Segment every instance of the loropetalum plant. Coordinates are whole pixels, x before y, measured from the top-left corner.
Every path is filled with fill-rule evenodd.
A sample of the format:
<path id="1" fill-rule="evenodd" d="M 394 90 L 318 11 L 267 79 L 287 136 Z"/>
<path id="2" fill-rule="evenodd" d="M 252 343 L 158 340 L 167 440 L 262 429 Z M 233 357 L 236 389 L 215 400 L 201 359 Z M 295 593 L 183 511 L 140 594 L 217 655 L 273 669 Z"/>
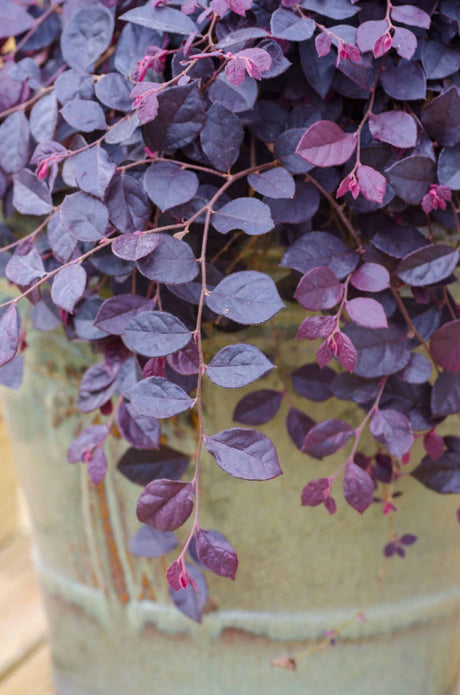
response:
<path id="1" fill-rule="evenodd" d="M 285 424 L 294 446 L 320 460 L 352 444 L 335 474 L 307 482 L 300 496 L 303 506 L 323 505 L 333 515 L 341 484 L 346 502 L 361 514 L 374 502 L 391 515 L 415 438 L 422 438 L 427 453 L 410 474 L 437 493 L 460 493 L 460 438 L 437 434 L 437 425 L 460 410 L 460 321 L 454 295 L 460 231 L 456 191 L 460 189 L 459 9 L 456 2 L 431 0 L 408 4 L 386 1 L 318 0 L 201 0 L 139 2 L 135 0 L 2 0 L 0 11 L 0 185 L 5 223 L 1 228 L 1 270 L 20 292 L 0 305 L 0 382 L 15 389 L 20 384 L 26 340 L 16 305 L 25 297 L 34 327 L 46 331 L 62 325 L 70 341 L 89 341 L 100 360 L 83 374 L 77 404 L 84 413 L 99 411 L 96 421 L 69 443 L 68 462 L 83 462 L 94 485 L 103 482 L 107 467 L 104 445 L 116 427 L 131 446 L 117 468 L 142 487 L 136 514 L 143 525 L 131 542 L 131 552 L 157 557 L 178 546 L 174 530 L 189 521 L 189 534 L 166 573 L 174 602 L 188 615 L 198 621 L 207 596 L 203 569 L 234 579 L 238 564 L 237 553 L 219 531 L 199 527 L 200 459 L 205 448 L 226 474 L 249 480 L 267 480 L 282 474 L 274 443 L 254 427 L 275 418 L 286 392 L 260 388 L 241 399 L 232 415 L 236 425 L 218 433 L 205 431 L 202 396 L 205 379 L 230 390 L 249 385 L 277 366 L 258 347 L 237 339 L 242 328 L 267 322 L 288 304 L 307 310 L 297 332 L 298 341 L 319 340 L 315 363 L 299 364 L 284 384 L 309 401 L 350 400 L 364 413 L 357 429 L 337 418 L 315 423 L 305 411 L 291 407 Z M 191 409 L 196 413 L 197 444 L 191 476 L 182 480 L 190 459 L 160 442 L 160 421 Z M 384 554 L 401 556 L 417 538 L 403 529 L 388 540 Z M 228 337 L 228 344 L 205 362 L 204 343 L 212 325 Z M 360 437 L 368 429 L 377 443 L 373 457 L 360 452 Z"/>

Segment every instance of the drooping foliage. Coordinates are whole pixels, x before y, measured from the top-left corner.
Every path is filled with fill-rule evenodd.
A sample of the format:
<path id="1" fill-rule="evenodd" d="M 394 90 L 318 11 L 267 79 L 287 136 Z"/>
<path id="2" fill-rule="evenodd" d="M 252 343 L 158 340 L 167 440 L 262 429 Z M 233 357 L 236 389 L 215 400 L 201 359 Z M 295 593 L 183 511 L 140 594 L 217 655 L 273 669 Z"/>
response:
<path id="1" fill-rule="evenodd" d="M 84 462 L 93 483 L 101 484 L 108 469 L 104 446 L 115 427 L 131 446 L 118 463 L 119 472 L 142 488 L 136 513 L 143 525 L 131 541 L 131 552 L 153 558 L 176 548 L 175 530 L 190 519 L 188 536 L 167 572 L 173 600 L 191 619 L 200 620 L 207 593 L 203 569 L 234 580 L 238 564 L 236 552 L 219 531 L 199 526 L 200 458 L 205 447 L 225 474 L 247 480 L 268 480 L 282 474 L 275 443 L 256 428 L 276 417 L 289 388 L 305 399 L 305 409 L 290 408 L 285 422 L 293 447 L 319 460 L 343 449 L 343 464 L 333 475 L 306 482 L 300 503 L 336 511 L 340 475 L 346 502 L 362 514 L 374 500 L 387 515 L 395 509 L 392 496 L 417 437 L 423 437 L 427 456 L 410 468 L 415 479 L 438 493 L 460 493 L 460 438 L 439 436 L 435 427 L 460 409 L 460 324 L 455 273 L 459 258 L 460 122 L 460 12 L 451 1 L 393 2 L 385 0 L 184 0 L 47 0 L 43 2 L 2 0 L 0 10 L 0 189 L 4 222 L 0 228 L 0 267 L 3 276 L 20 291 L 0 305 L 0 383 L 16 389 L 20 385 L 27 342 L 17 305 L 28 302 L 33 327 L 47 332 L 62 324 L 69 341 L 88 341 L 100 359 L 82 375 L 77 407 L 99 418 L 69 443 L 68 462 Z M 278 366 L 275 357 L 238 338 L 238 331 L 267 322 L 296 303 L 301 317 L 297 340 L 316 341 L 316 363 L 298 364 L 281 391 L 258 387 L 239 401 L 225 431 L 207 433 L 203 417 L 203 385 L 207 379 L 223 389 L 248 386 Z M 197 415 L 197 453 L 189 476 L 189 457 L 161 442 L 161 421 L 192 409 Z M 334 418 L 315 423 L 307 404 L 334 398 L 352 402 L 363 412 L 359 427 Z M 203 342 L 211 329 L 227 333 L 230 341 L 205 363 Z M 385 556 L 402 555 L 417 537 L 407 533 L 386 544 Z M 364 456 L 358 449 L 365 429 L 376 439 L 375 456 Z"/>

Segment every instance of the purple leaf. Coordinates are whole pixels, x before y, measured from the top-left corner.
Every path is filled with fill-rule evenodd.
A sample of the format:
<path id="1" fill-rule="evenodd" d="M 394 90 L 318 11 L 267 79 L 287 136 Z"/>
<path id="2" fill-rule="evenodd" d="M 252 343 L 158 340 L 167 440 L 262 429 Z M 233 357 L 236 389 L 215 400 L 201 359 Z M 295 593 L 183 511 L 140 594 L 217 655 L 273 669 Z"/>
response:
<path id="1" fill-rule="evenodd" d="M 197 345 L 193 337 L 184 348 L 174 353 L 167 356 L 166 360 L 168 365 L 177 373 L 186 376 L 191 376 L 199 373 L 200 369 L 200 357 Z"/>
<path id="2" fill-rule="evenodd" d="M 133 448 L 128 449 L 119 460 L 117 467 L 120 473 L 133 483 L 140 485 L 145 486 L 154 480 L 164 479 L 171 480 L 176 480 L 180 479 L 187 468 L 189 463 L 189 457 L 181 452 L 164 445 L 160 445 L 159 447 L 153 450 Z M 159 428 L 157 422 L 157 429 L 159 434 Z"/>
<path id="3" fill-rule="evenodd" d="M 164 234 L 157 234 L 159 242 L 154 251 L 138 261 L 138 267 L 141 273 L 150 280 L 172 284 L 181 284 L 192 281 L 198 274 L 199 267 L 194 254 L 190 246 L 186 242 Z"/>
<path id="4" fill-rule="evenodd" d="M 376 378 L 396 373 L 405 367 L 409 362 L 411 351 L 409 342 L 405 335 L 395 328 L 383 328 L 375 329 L 363 327 L 351 323 L 344 329 L 344 333 L 350 338 L 357 352 L 357 362 L 353 372 L 358 376 L 362 376 L 366 378 Z"/>
<path id="5" fill-rule="evenodd" d="M 403 258 L 414 250 L 426 246 L 427 239 L 416 229 L 409 227 L 404 227 L 404 235 L 401 235 L 401 231 L 399 227 L 392 227 L 378 231 L 372 238 L 372 245 L 376 248 L 389 256 L 396 258 Z"/>
<path id="6" fill-rule="evenodd" d="M 431 431 L 424 435 L 424 446 L 425 450 L 430 458 L 435 461 L 439 459 L 443 455 L 445 450 L 444 439 L 433 431 Z"/>
<path id="7" fill-rule="evenodd" d="M 419 466 L 412 471 L 411 475 L 429 489 L 442 494 L 456 494 L 460 493 L 460 463 L 458 453 L 451 451 L 446 451 L 442 456 L 435 461 L 428 456 L 423 459 Z"/>
<path id="8" fill-rule="evenodd" d="M 15 304 L 11 304 L 2 314 L 0 320 L 0 367 L 10 362 L 15 357 L 19 342 L 19 315 Z"/>
<path id="9" fill-rule="evenodd" d="M 193 141 L 201 130 L 206 120 L 205 102 L 196 81 L 189 84 L 174 86 L 163 89 L 158 95 L 159 109 L 155 120 L 145 125 L 143 129 L 144 141 L 151 151 L 170 151 L 184 146 Z"/>
<path id="10" fill-rule="evenodd" d="M 439 183 L 448 187 L 453 190 L 460 190 L 460 145 L 452 148 L 443 148 L 440 153 L 438 161 L 438 167 L 437 171 Z"/>
<path id="11" fill-rule="evenodd" d="M 280 407 L 283 397 L 283 393 L 281 392 L 269 389 L 263 389 L 258 391 L 252 392 L 243 397 L 237 404 L 233 413 L 233 420 L 240 423 L 250 425 L 257 425 L 266 423 L 276 415 Z"/>
<path id="12" fill-rule="evenodd" d="M 362 53 L 373 52 L 376 41 L 387 34 L 388 30 L 388 22 L 385 20 L 369 20 L 371 21 L 366 21 L 360 24 L 357 30 L 356 37 L 356 41 L 359 48 Z"/>
<path id="13" fill-rule="evenodd" d="M 130 404 L 123 401 L 119 407 L 117 413 L 117 425 L 123 437 L 132 445 L 138 449 L 155 449 L 159 447 L 160 439 L 160 424 L 155 418 L 151 418 L 139 415 L 134 410 Z M 169 477 L 171 476 L 165 475 L 161 477 Z"/>
<path id="14" fill-rule="evenodd" d="M 283 223 L 298 224 L 310 220 L 314 216 L 318 209 L 320 200 L 318 191 L 314 188 L 312 184 L 298 180 L 295 185 L 295 194 L 293 200 L 285 200 L 266 198 L 265 200 L 270 208 L 272 217 L 275 224 Z"/>
<path id="15" fill-rule="evenodd" d="M 81 411 L 86 413 L 97 409 L 104 405 L 115 393 L 117 384 L 114 375 L 103 365 L 94 365 L 86 370 L 84 374 L 79 388 L 77 406 Z"/>
<path id="16" fill-rule="evenodd" d="M 85 462 L 89 459 L 95 448 L 103 444 L 109 433 L 109 431 L 106 425 L 91 425 L 83 430 L 72 442 L 69 447 L 67 453 L 67 459 L 69 463 Z"/>
<path id="17" fill-rule="evenodd" d="M 391 409 L 380 409 L 372 416 L 369 427 L 370 431 L 376 439 L 386 447 L 389 453 L 400 458 L 410 450 L 414 441 L 411 425 L 406 416 L 397 410 Z"/>
<path id="18" fill-rule="evenodd" d="M 125 260 L 136 261 L 154 251 L 160 241 L 158 235 L 153 234 L 147 235 L 143 235 L 137 231 L 132 234 L 124 234 L 114 239 L 112 246 L 112 250 L 115 255 Z"/>
<path id="19" fill-rule="evenodd" d="M 286 428 L 291 439 L 299 450 L 301 450 L 307 433 L 315 423 L 307 414 L 297 408 L 291 407 L 286 418 Z"/>
<path id="20" fill-rule="evenodd" d="M 198 527 L 196 533 L 196 548 L 199 560 L 207 569 L 219 576 L 230 578 L 234 581 L 238 567 L 238 557 L 234 549 L 223 535 L 215 531 L 202 529 Z"/>
<path id="21" fill-rule="evenodd" d="M 328 478 L 320 478 L 309 482 L 303 489 L 301 496 L 301 502 L 302 506 L 309 506 L 314 507 L 324 503 L 330 494 L 332 484 L 332 480 Z"/>
<path id="22" fill-rule="evenodd" d="M 60 112 L 67 123 L 75 129 L 86 133 L 90 133 L 95 130 L 105 130 L 107 126 L 105 118 L 104 112 L 99 104 L 93 101 L 84 100 L 75 98 L 64 105 Z"/>
<path id="23" fill-rule="evenodd" d="M 460 374 L 457 372 L 451 372 L 445 371 L 438 376 L 434 385 L 431 396 L 431 409 L 434 416 L 443 416 L 451 414 L 456 414 L 460 409 Z"/>
<path id="24" fill-rule="evenodd" d="M 357 358 L 357 351 L 351 339 L 346 334 L 338 330 L 334 337 L 335 339 L 335 355 L 340 364 L 349 372 L 353 372 L 355 369 Z"/>
<path id="25" fill-rule="evenodd" d="M 364 292 L 380 292 L 386 289 L 390 286 L 390 276 L 388 271 L 384 266 L 374 263 L 364 263 L 353 272 L 350 279 L 350 282 L 355 288 Z"/>
<path id="26" fill-rule="evenodd" d="M 335 20 L 342 20 L 354 16 L 359 12 L 361 8 L 357 6 L 355 8 L 353 1 L 347 0 L 302 0 L 301 5 L 302 8 L 316 12 L 321 15 L 323 15 Z"/>
<path id="27" fill-rule="evenodd" d="M 358 297 L 358 298 L 346 301 L 346 309 L 350 319 L 359 325 L 371 328 L 383 328 L 388 327 L 388 321 L 384 310 L 381 304 L 374 299 L 362 297 Z"/>
<path id="28" fill-rule="evenodd" d="M 73 264 L 67 267 L 63 267 L 54 278 L 51 290 L 51 296 L 54 303 L 59 307 L 70 313 L 72 313 L 76 304 L 83 295 L 86 286 L 87 274 L 84 268 L 79 264 Z"/>
<path id="29" fill-rule="evenodd" d="M 244 325 L 250 325 L 262 323 L 271 318 L 284 307 L 273 281 L 268 275 L 255 271 L 242 271 L 233 273 L 222 280 L 206 299 L 208 307 L 216 313 Z"/>
<path id="30" fill-rule="evenodd" d="M 7 264 L 5 274 L 9 281 L 19 285 L 26 286 L 45 275 L 45 269 L 41 258 L 34 245 L 29 250 L 26 242 L 25 248 L 19 246 Z"/>
<path id="31" fill-rule="evenodd" d="M 116 169 L 116 165 L 104 149 L 97 145 L 75 156 L 74 161 L 74 167 L 76 182 L 81 190 L 92 195 L 101 200 L 103 199 Z"/>
<path id="32" fill-rule="evenodd" d="M 310 40 L 299 43 L 299 53 L 301 61 L 301 65 L 306 78 L 310 85 L 321 98 L 325 99 L 330 90 L 336 71 L 336 57 L 332 51 L 323 57 L 318 57 L 314 41 Z"/>
<path id="33" fill-rule="evenodd" d="M 343 482 L 343 489 L 345 498 L 349 505 L 361 514 L 366 510 L 373 501 L 374 485 L 372 480 L 368 473 L 354 463 L 349 461 L 345 469 L 345 476 Z"/>
<path id="34" fill-rule="evenodd" d="M 152 202 L 159 207 L 162 212 L 176 206 L 190 201 L 197 193 L 199 182 L 197 175 L 193 172 L 182 168 L 176 164 L 169 162 L 156 162 L 148 168 L 144 175 L 144 185 L 147 193 Z"/>
<path id="35" fill-rule="evenodd" d="M 293 174 L 298 174 L 308 172 L 314 167 L 296 153 L 297 147 L 304 132 L 304 128 L 291 128 L 281 133 L 276 139 L 275 144 L 274 155 L 288 171 Z M 301 46 L 306 45 L 302 42 Z"/>
<path id="36" fill-rule="evenodd" d="M 314 425 L 308 432 L 303 443 L 302 450 L 315 458 L 320 459 L 335 453 L 344 447 L 349 439 L 354 435 L 354 430 L 348 423 L 335 419 L 329 419 Z"/>
<path id="37" fill-rule="evenodd" d="M 17 36 L 29 30 L 34 24 L 34 18 L 22 7 L 12 0 L 3 0 L 0 10 L 0 39 L 5 39 L 11 36 Z"/>
<path id="38" fill-rule="evenodd" d="M 139 122 L 143 125 L 152 121 L 157 117 L 159 108 L 158 92 L 159 88 L 159 84 L 146 81 L 147 82 L 138 83 L 131 92 L 130 97 L 134 99 L 132 108 L 136 110 L 136 114 Z"/>
<path id="39" fill-rule="evenodd" d="M 400 56 L 408 60 L 411 60 L 417 48 L 417 40 L 412 31 L 402 27 L 395 27 L 392 41 L 392 45 Z"/>
<path id="40" fill-rule="evenodd" d="M 213 358 L 207 368 L 206 373 L 213 383 L 228 388 L 239 388 L 247 385 L 253 382 L 274 368 L 274 366 L 257 347 L 247 344 L 236 344 L 227 346 L 221 349 Z"/>
<path id="41" fill-rule="evenodd" d="M 317 338 L 327 338 L 335 330 L 337 321 L 335 316 L 316 316 L 314 317 L 306 317 L 300 325 L 295 339 L 304 339 L 313 340 Z"/>
<path id="42" fill-rule="evenodd" d="M 232 428 L 221 432 L 205 439 L 205 447 L 212 455 L 221 469 L 234 477 L 249 480 L 269 480 L 282 474 L 275 448 L 270 440 L 260 432 L 239 428 Z"/>
<path id="43" fill-rule="evenodd" d="M 281 266 L 294 269 L 304 274 L 310 270 L 319 266 L 328 266 L 334 273 L 338 279 L 342 279 L 354 270 L 360 259 L 359 254 L 348 247 L 338 238 L 328 232 L 309 232 L 296 240 L 283 256 Z"/>
<path id="44" fill-rule="evenodd" d="M 77 245 L 77 240 L 69 234 L 62 224 L 60 208 L 51 218 L 48 224 L 47 231 L 47 237 L 51 248 L 58 261 L 65 262 L 69 261 Z"/>
<path id="45" fill-rule="evenodd" d="M 161 419 L 170 417 L 186 410 L 192 406 L 193 401 L 182 388 L 162 377 L 150 377 L 141 381 L 137 384 L 126 394 L 129 398 L 135 411 L 144 416 Z"/>
<path id="46" fill-rule="evenodd" d="M 25 169 L 13 177 L 14 182 L 13 197 L 13 204 L 17 211 L 23 214 L 30 215 L 44 215 L 50 213 L 53 209 L 52 199 L 49 188 L 44 181 L 39 180 L 30 170 Z"/>
<path id="47" fill-rule="evenodd" d="M 68 233 L 73 237 L 81 241 L 97 241 L 102 238 L 105 234 L 108 223 L 108 215 L 107 210 L 103 203 L 90 195 L 82 192 L 78 192 L 66 196 L 61 206 L 61 220 L 62 224 Z"/>
<path id="48" fill-rule="evenodd" d="M 218 102 L 215 102 L 208 110 L 206 116 L 206 122 L 200 134 L 201 145 L 204 152 L 213 166 L 219 171 L 228 172 L 238 159 L 239 154 L 244 135 L 244 131 L 239 118 L 230 110 Z"/>
<path id="49" fill-rule="evenodd" d="M 430 29 L 431 20 L 430 16 L 423 10 L 413 5 L 400 5 L 398 6 L 393 6 L 391 10 L 391 17 L 394 21 L 409 25 L 419 27 L 426 29 Z"/>
<path id="50" fill-rule="evenodd" d="M 389 182 L 399 196 L 407 203 L 413 205 L 419 205 L 423 197 L 428 191 L 429 187 L 433 180 L 435 168 L 433 160 L 424 156 L 414 155 L 396 162 L 386 171 Z"/>
<path id="51" fill-rule="evenodd" d="M 404 257 L 399 264 L 396 270 L 396 273 L 400 279 L 410 285 L 418 287 L 438 283 L 449 277 L 455 268 L 458 262 L 459 256 L 458 250 L 455 250 L 448 246 L 439 243 L 429 245 L 416 250 Z"/>
<path id="52" fill-rule="evenodd" d="M 386 188 L 386 181 L 385 177 L 373 168 L 365 165 L 359 165 L 357 171 L 357 175 L 360 193 L 368 200 L 381 204 L 384 199 Z"/>
<path id="53" fill-rule="evenodd" d="M 413 545 L 417 540 L 418 539 L 416 535 L 410 534 L 404 534 L 399 540 L 403 545 L 408 546 Z"/>
<path id="54" fill-rule="evenodd" d="M 253 173 L 248 176 L 248 183 L 259 193 L 270 198 L 280 199 L 293 198 L 295 193 L 295 183 L 291 174 L 283 167 L 278 167 L 259 173 Z"/>
<path id="55" fill-rule="evenodd" d="M 149 357 L 161 357 L 181 349 L 187 345 L 192 336 L 191 332 L 187 328 L 177 317 L 169 313 L 160 311 L 146 311 L 133 317 L 124 331 L 122 338 L 127 347 L 137 353 Z"/>
<path id="56" fill-rule="evenodd" d="M 29 157 L 29 123 L 23 111 L 17 111 L 7 117 L 0 126 L 0 166 L 4 172 L 10 174 L 17 173 L 27 165 Z"/>
<path id="57" fill-rule="evenodd" d="M 65 26 L 61 38 L 61 49 L 64 59 L 70 67 L 79 72 L 85 72 L 109 46 L 114 27 L 114 21 L 111 11 L 100 5 L 87 7 L 74 14 Z"/>
<path id="58" fill-rule="evenodd" d="M 429 380 L 432 372 L 432 366 L 430 360 L 422 354 L 416 353 L 412 353 L 409 362 L 405 368 L 398 373 L 398 377 L 407 383 L 418 384 L 424 383 Z M 433 351 L 432 346 L 430 351 Z"/>
<path id="59" fill-rule="evenodd" d="M 456 86 L 452 86 L 446 91 L 436 97 L 423 109 L 422 116 L 422 122 L 431 137 L 441 145 L 448 147 L 455 145 L 460 142 L 460 95 Z"/>
<path id="60" fill-rule="evenodd" d="M 341 299 L 343 294 L 343 288 L 330 268 L 321 266 L 312 269 L 301 278 L 294 295 L 295 299 L 305 308 L 309 310 L 316 311 L 324 309 L 330 309 L 337 305 Z"/>
<path id="61" fill-rule="evenodd" d="M 422 56 L 422 63 L 428 79 L 442 79 L 457 72 L 460 67 L 460 53 L 455 49 L 448 48 L 445 44 L 432 40 L 424 42 Z"/>
<path id="62" fill-rule="evenodd" d="M 412 62 L 401 61 L 397 66 L 383 71 L 381 77 L 381 84 L 386 93 L 392 98 L 403 101 L 409 101 L 425 99 L 426 93 L 426 77 L 422 68 L 418 63 Z"/>
<path id="63" fill-rule="evenodd" d="M 203 610 L 206 604 L 208 593 L 206 581 L 201 571 L 195 566 L 188 563 L 185 564 L 186 572 L 184 577 L 180 576 L 185 585 L 184 587 L 179 584 L 173 587 L 169 572 L 171 568 L 179 562 L 177 561 L 168 568 L 167 575 L 168 580 L 171 585 L 169 591 L 171 598 L 175 605 L 184 615 L 198 623 L 201 622 Z"/>
<path id="64" fill-rule="evenodd" d="M 94 81 L 91 75 L 83 73 L 78 70 L 77 71 L 70 69 L 59 75 L 55 83 L 55 93 L 58 100 L 62 105 L 75 98 L 85 99 L 90 100 L 94 94 Z"/>
<path id="65" fill-rule="evenodd" d="M 107 458 L 102 448 L 103 447 L 97 447 L 93 452 L 87 463 L 87 470 L 91 481 L 96 485 L 98 485 L 103 482 L 106 474 L 108 465 Z"/>
<path id="66" fill-rule="evenodd" d="M 131 110 L 132 104 L 130 96 L 131 90 L 131 83 L 117 72 L 109 72 L 101 77 L 96 83 L 95 88 L 95 92 L 98 99 L 106 106 L 112 109 L 127 112 Z"/>
<path id="67" fill-rule="evenodd" d="M 160 531 L 172 531 L 183 525 L 192 512 L 195 488 L 193 483 L 163 479 L 150 481 L 138 498 L 136 513 L 139 521 L 155 528 Z"/>
<path id="68" fill-rule="evenodd" d="M 103 300 L 97 297 L 93 297 L 93 298 L 85 300 L 79 303 L 75 313 L 74 322 L 75 334 L 82 340 L 99 340 L 107 337 L 106 333 L 96 326 L 94 324 L 94 320 Z"/>
<path id="69" fill-rule="evenodd" d="M 279 8 L 272 14 L 270 27 L 272 36 L 279 39 L 284 39 L 288 41 L 299 42 L 310 39 L 315 30 L 315 23 L 311 18 L 300 17 L 294 12 L 283 8 Z"/>
<path id="70" fill-rule="evenodd" d="M 172 550 L 177 546 L 177 540 L 174 532 L 162 532 L 147 525 L 142 525 L 136 533 L 131 538 L 129 544 L 129 550 L 133 555 L 141 557 L 150 558 L 162 557 Z"/>
<path id="71" fill-rule="evenodd" d="M 108 211 L 110 220 L 119 230 L 125 234 L 134 232 L 143 229 L 150 215 L 150 206 L 148 198 L 142 185 L 132 176 L 115 174 L 111 181 L 107 191 L 105 201 Z"/>
<path id="72" fill-rule="evenodd" d="M 404 111 L 394 110 L 371 116 L 369 120 L 369 128 L 372 135 L 377 140 L 382 141 L 399 148 L 409 148 L 415 146 L 417 138 L 417 128 L 416 123 L 412 117 Z"/>
<path id="73" fill-rule="evenodd" d="M 378 395 L 379 387 L 377 382 L 357 376 L 354 374 L 343 372 L 336 375 L 331 386 L 333 395 L 340 400 L 350 400 L 360 404 L 364 404 L 375 399 Z"/>
<path id="74" fill-rule="evenodd" d="M 233 230 L 242 230 L 249 235 L 259 235 L 264 234 L 272 230 L 274 225 L 270 212 L 270 208 L 263 202 L 255 198 L 238 198 L 229 202 L 212 215 L 211 221 L 214 228 L 222 234 L 226 234 Z"/>
<path id="75" fill-rule="evenodd" d="M 20 354 L 6 364 L 0 367 L 0 384 L 8 388 L 15 390 L 19 389 L 22 383 L 24 371 L 24 355 Z"/>
<path id="76" fill-rule="evenodd" d="M 122 335 L 130 322 L 137 314 L 145 312 L 152 308 L 152 300 L 133 294 L 122 294 L 111 297 L 103 302 L 98 311 L 94 321 L 95 325 L 107 333 L 114 335 Z"/>
<path id="77" fill-rule="evenodd" d="M 320 167 L 326 167 L 333 166 L 345 163 L 349 159 L 356 147 L 356 136 L 351 133 L 346 133 L 333 121 L 322 120 L 311 125 L 302 137 L 296 151 L 302 158 L 314 165 Z"/>
<path id="78" fill-rule="evenodd" d="M 332 380 L 335 376 L 335 372 L 329 368 L 325 368 L 321 369 L 316 363 L 311 363 L 302 366 L 293 371 L 291 376 L 294 389 L 300 395 L 304 397 L 317 402 L 321 402 L 326 400 L 332 396 L 331 388 L 330 387 Z"/>
<path id="79" fill-rule="evenodd" d="M 166 32 L 174 34 L 188 35 L 196 31 L 196 27 L 193 21 L 181 11 L 168 6 L 153 6 L 150 2 L 144 5 L 130 10 L 121 15 L 120 19 L 160 32 Z"/>
<path id="80" fill-rule="evenodd" d="M 435 363 L 447 370 L 453 372 L 460 370 L 460 320 L 456 320 L 445 324 L 432 335 L 430 342 L 430 351 Z"/>

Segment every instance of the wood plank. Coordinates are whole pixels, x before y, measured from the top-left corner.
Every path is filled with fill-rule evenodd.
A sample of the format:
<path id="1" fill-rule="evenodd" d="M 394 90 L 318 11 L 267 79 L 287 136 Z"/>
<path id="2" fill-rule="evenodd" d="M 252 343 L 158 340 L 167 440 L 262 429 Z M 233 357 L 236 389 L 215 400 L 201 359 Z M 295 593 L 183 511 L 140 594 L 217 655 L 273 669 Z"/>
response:
<path id="1" fill-rule="evenodd" d="M 28 659 L 12 672 L 2 681 L 0 681 L 0 695 L 55 695 L 55 691 L 52 684 L 50 652 L 48 645 L 44 644 L 32 653 Z"/>
<path id="2" fill-rule="evenodd" d="M 0 550 L 0 677 L 11 669 L 42 642 L 46 637 L 46 626 L 42 600 L 37 580 L 34 573 L 30 556 L 30 541 L 24 537 L 20 537 Z"/>

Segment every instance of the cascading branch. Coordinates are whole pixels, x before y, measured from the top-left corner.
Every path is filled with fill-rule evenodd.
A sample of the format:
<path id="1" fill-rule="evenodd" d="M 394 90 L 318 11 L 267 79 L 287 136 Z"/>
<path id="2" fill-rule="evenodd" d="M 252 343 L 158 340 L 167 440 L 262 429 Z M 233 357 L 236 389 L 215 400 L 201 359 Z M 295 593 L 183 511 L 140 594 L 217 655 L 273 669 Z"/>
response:
<path id="1" fill-rule="evenodd" d="M 265 323 L 295 301 L 307 311 L 296 338 L 317 341 L 317 362 L 297 365 L 284 387 L 315 403 L 334 397 L 355 403 L 364 413 L 358 428 L 336 418 L 316 423 L 305 411 L 290 407 L 285 425 L 295 447 L 319 460 L 347 447 L 340 470 L 305 484 L 301 504 L 336 510 L 337 477 L 341 475 L 345 500 L 361 514 L 374 501 L 391 515 L 415 438 L 422 437 L 427 455 L 410 470 L 415 479 L 438 493 L 460 493 L 460 437 L 438 435 L 437 425 L 460 410 L 460 320 L 456 303 L 460 235 L 458 191 L 460 187 L 460 17 L 454 2 L 430 0 L 415 3 L 341 0 L 203 0 L 167 1 L 101 0 L 2 1 L 0 11 L 0 185 L 4 222 L 0 229 L 1 274 L 19 290 L 0 305 L 0 383 L 19 388 L 27 344 L 17 307 L 24 297 L 33 327 L 47 332 L 62 324 L 69 341 L 88 341 L 101 359 L 83 374 L 77 398 L 80 411 L 98 415 L 69 445 L 68 462 L 84 462 L 94 484 L 102 483 L 108 466 L 104 446 L 115 426 L 131 446 L 118 463 L 118 471 L 142 488 L 136 512 L 142 525 L 131 541 L 131 552 L 151 558 L 176 548 L 175 530 L 189 520 L 189 535 L 166 573 L 174 602 L 189 617 L 199 621 L 208 594 L 202 568 L 234 580 L 238 564 L 237 552 L 218 531 L 199 527 L 200 458 L 204 447 L 224 472 L 245 480 L 267 480 L 282 474 L 274 444 L 254 427 L 275 418 L 286 392 L 260 388 L 239 400 L 228 429 L 218 433 L 205 431 L 202 395 L 205 378 L 222 388 L 246 387 L 278 366 L 255 346 L 237 340 L 240 328 Z M 182 481 L 190 457 L 161 443 L 161 421 L 191 409 L 197 413 L 197 448 L 192 475 Z M 205 362 L 203 340 L 211 325 L 229 334 L 229 343 Z M 416 536 L 395 534 L 384 548 L 385 556 L 403 555 Z M 285 271 L 278 286 L 264 262 L 268 249 Z M 365 429 L 376 439 L 375 456 L 365 456 L 358 447 Z"/>

